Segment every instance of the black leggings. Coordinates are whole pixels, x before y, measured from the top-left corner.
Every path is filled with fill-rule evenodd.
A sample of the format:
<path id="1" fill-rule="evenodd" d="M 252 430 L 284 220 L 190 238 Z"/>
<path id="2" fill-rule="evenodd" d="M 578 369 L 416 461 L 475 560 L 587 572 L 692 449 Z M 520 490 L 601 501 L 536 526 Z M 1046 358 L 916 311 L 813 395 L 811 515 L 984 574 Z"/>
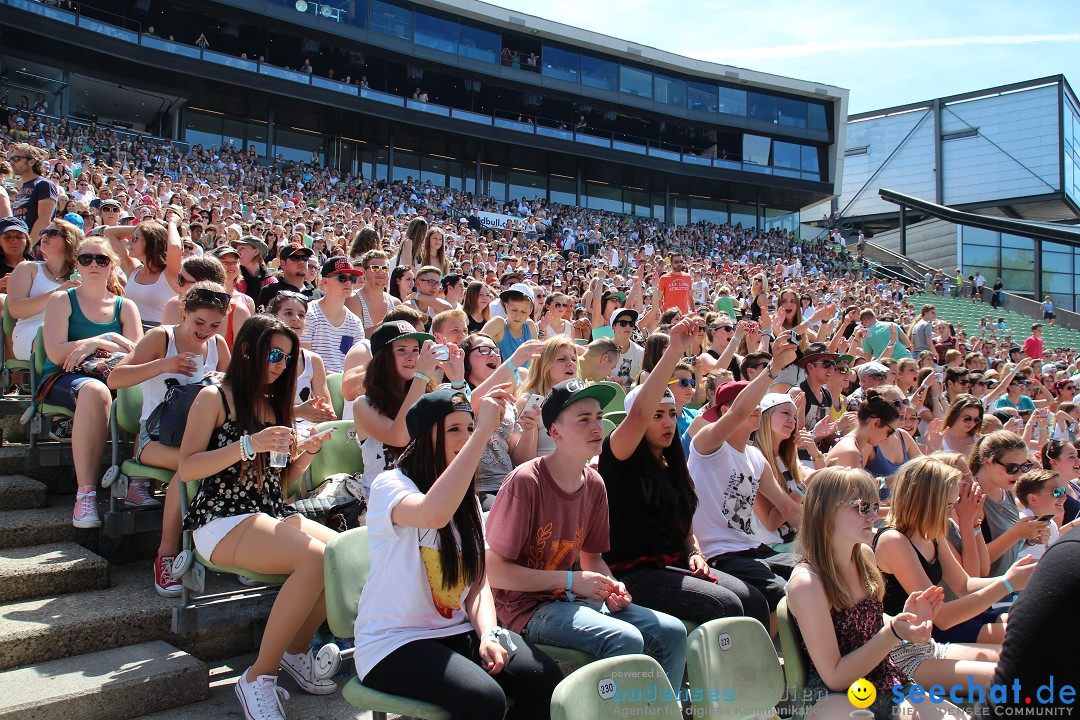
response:
<path id="1" fill-rule="evenodd" d="M 563 676 L 556 662 L 515 633 L 509 633 L 518 650 L 509 658 L 505 668 L 497 675 L 490 675 L 480 666 L 479 639 L 472 631 L 440 639 L 416 640 L 394 651 L 374 666 L 363 680 L 365 686 L 387 693 L 434 703 L 450 712 L 454 720 L 492 720 L 513 719 L 549 719 L 551 694 Z M 507 695 L 513 698 L 514 704 L 507 713 Z"/>
<path id="2" fill-rule="evenodd" d="M 713 575 L 718 579 L 717 583 L 668 570 L 656 568 L 646 568 L 632 571 L 621 578 L 636 603 L 649 608 L 700 624 L 716 618 L 746 616 L 754 618 L 769 628 L 769 606 L 764 596 L 754 587 L 733 576 L 714 570 Z"/>

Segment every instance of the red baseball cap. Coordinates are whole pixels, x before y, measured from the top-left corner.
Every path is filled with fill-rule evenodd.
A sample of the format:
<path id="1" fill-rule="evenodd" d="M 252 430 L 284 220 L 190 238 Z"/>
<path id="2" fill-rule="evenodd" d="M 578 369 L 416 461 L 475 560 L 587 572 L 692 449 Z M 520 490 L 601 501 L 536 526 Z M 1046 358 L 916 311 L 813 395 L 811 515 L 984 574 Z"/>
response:
<path id="1" fill-rule="evenodd" d="M 341 256 L 336 256 L 329 259 L 323 263 L 321 270 L 321 274 L 324 278 L 333 275 L 349 275 L 357 277 L 363 277 L 364 273 L 362 269 L 355 267 L 347 257 Z"/>
<path id="2" fill-rule="evenodd" d="M 745 387 L 749 385 L 749 381 L 729 381 L 719 386 L 716 391 L 713 405 L 707 410 L 702 413 L 702 417 L 708 422 L 714 422 L 719 418 L 720 408 L 730 404 Z"/>

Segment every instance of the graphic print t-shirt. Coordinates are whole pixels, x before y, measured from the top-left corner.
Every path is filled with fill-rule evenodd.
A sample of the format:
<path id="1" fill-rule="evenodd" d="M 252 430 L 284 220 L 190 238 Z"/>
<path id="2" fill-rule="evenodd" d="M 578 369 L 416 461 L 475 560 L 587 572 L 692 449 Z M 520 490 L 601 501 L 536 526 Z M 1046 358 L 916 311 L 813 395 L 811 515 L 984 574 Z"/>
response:
<path id="1" fill-rule="evenodd" d="M 496 498 L 487 522 L 488 547 L 499 555 L 527 568 L 564 571 L 571 570 L 580 553 L 605 553 L 609 548 L 608 504 L 604 482 L 596 470 L 586 467 L 583 472 L 584 485 L 572 494 L 560 489 L 549 473 L 544 458 L 537 458 L 521 465 L 508 475 Z M 502 626 L 519 633 L 538 607 L 561 598 L 565 592 L 526 592 L 494 590 L 498 618 Z"/>
<path id="2" fill-rule="evenodd" d="M 370 574 L 360 600 L 354 629 L 356 644 L 355 658 L 358 674 L 361 679 L 379 662 L 396 649 L 416 640 L 446 637 L 470 631 L 472 627 L 463 606 L 470 587 L 463 580 L 448 588 L 443 587 L 437 530 L 399 526 L 392 522 L 392 509 L 406 497 L 419 492 L 415 484 L 398 469 L 380 474 L 371 485 L 367 516 L 370 565 Z"/>
<path id="3" fill-rule="evenodd" d="M 683 313 L 690 313 L 694 310 L 691 301 L 691 292 L 692 278 L 689 274 L 672 272 L 662 276 L 658 284 L 663 296 L 665 306 L 664 310 L 677 306 Z"/>
<path id="4" fill-rule="evenodd" d="M 693 526 L 701 548 L 707 559 L 726 553 L 744 551 L 758 547 L 761 543 L 753 537 L 752 517 L 754 501 L 766 460 L 758 449 L 748 444 L 741 452 L 726 443 L 709 455 L 702 455 L 691 441 L 691 449 L 687 463 L 700 502 L 694 516 Z"/>

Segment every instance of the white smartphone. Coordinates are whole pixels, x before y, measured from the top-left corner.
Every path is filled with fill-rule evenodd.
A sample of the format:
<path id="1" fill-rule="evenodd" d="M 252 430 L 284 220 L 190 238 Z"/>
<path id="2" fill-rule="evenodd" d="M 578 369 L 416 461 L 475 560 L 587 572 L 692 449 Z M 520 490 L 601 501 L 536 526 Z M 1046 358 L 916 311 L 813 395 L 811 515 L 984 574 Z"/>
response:
<path id="1" fill-rule="evenodd" d="M 436 345 L 434 348 L 436 359 L 439 361 L 445 361 L 449 359 L 449 348 L 445 345 Z"/>
<path id="2" fill-rule="evenodd" d="M 542 405 L 544 401 L 544 396 L 536 394 L 530 394 L 528 399 L 522 411 L 523 414 Z"/>

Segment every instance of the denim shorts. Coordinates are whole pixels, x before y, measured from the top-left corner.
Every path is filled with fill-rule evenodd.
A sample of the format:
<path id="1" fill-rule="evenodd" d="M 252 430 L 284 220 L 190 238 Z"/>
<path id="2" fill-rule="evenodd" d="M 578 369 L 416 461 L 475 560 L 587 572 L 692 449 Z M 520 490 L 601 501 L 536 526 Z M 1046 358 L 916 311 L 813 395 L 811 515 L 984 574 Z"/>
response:
<path id="1" fill-rule="evenodd" d="M 102 383 L 96 378 L 88 375 L 73 373 L 63 373 L 54 383 L 45 397 L 47 403 L 63 407 L 74 412 L 77 397 L 82 388 L 89 383 Z"/>

